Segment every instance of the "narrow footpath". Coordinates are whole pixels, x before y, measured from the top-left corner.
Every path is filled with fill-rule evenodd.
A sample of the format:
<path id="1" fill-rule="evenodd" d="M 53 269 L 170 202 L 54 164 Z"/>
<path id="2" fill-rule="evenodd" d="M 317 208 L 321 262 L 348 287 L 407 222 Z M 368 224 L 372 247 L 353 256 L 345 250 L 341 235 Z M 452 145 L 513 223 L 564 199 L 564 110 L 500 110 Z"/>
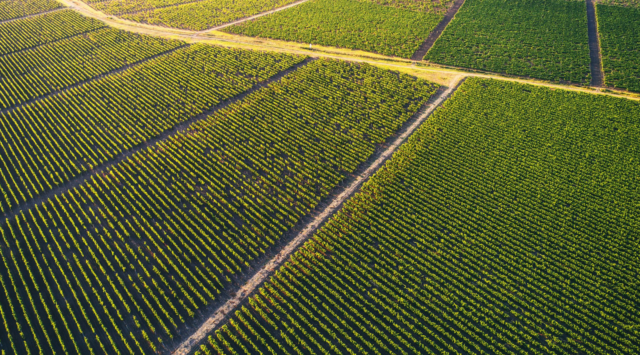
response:
<path id="1" fill-rule="evenodd" d="M 588 24 L 588 30 L 590 57 L 591 87 L 604 87 L 604 76 L 601 57 L 600 46 L 597 22 L 595 4 L 595 0 L 586 0 Z"/>
<path id="2" fill-rule="evenodd" d="M 450 7 L 445 16 L 441 21 L 433 30 L 425 41 L 414 54 L 411 59 L 415 61 L 421 61 L 432 47 L 462 6 L 466 0 L 456 0 L 452 6 Z"/>
<path id="3" fill-rule="evenodd" d="M 450 97 L 463 81 L 463 76 L 456 76 L 448 88 L 431 100 L 423 110 L 419 112 L 414 120 L 377 158 L 340 193 L 331 201 L 327 207 L 318 214 L 303 228 L 299 234 L 285 246 L 280 251 L 276 256 L 259 269 L 255 273 L 243 286 L 238 289 L 228 301 L 219 308 L 187 339 L 171 354 L 176 355 L 188 355 L 192 349 L 210 334 L 251 295 L 297 250 L 333 215 L 340 210 L 345 202 L 358 191 L 362 184 L 380 169 L 383 165 L 396 151 L 445 100 Z"/>

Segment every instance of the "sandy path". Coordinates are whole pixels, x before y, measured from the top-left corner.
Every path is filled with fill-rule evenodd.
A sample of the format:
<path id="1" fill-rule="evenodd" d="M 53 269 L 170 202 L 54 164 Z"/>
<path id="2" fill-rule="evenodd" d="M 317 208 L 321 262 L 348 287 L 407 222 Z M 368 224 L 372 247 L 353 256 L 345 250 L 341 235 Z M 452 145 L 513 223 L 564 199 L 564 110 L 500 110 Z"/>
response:
<path id="1" fill-rule="evenodd" d="M 604 87 L 604 74 L 602 66 L 601 53 L 598 30 L 595 5 L 595 0 L 586 0 L 588 24 L 588 31 L 590 55 L 591 85 L 594 87 Z"/>
<path id="2" fill-rule="evenodd" d="M 455 16 L 458 11 L 463 5 L 465 0 L 456 0 L 452 6 L 449 9 L 439 24 L 434 28 L 425 41 L 414 54 L 411 58 L 413 60 L 418 61 L 422 60 L 427 53 L 441 35 L 451 21 Z"/>
<path id="3" fill-rule="evenodd" d="M 605 92 L 582 86 L 554 83 L 538 79 L 509 76 L 494 73 L 474 71 L 467 69 L 422 62 L 417 63 L 409 59 L 396 58 L 373 53 L 334 47 L 315 45 L 311 51 L 307 45 L 277 40 L 248 37 L 215 31 L 208 33 L 175 29 L 154 25 L 142 24 L 107 15 L 92 8 L 79 0 L 57 0 L 85 16 L 95 18 L 114 28 L 136 33 L 171 39 L 178 39 L 193 43 L 195 42 L 235 48 L 262 50 L 327 58 L 355 62 L 366 63 L 384 68 L 406 72 L 410 72 L 414 75 L 424 77 L 432 74 L 445 75 L 452 77 L 462 74 L 471 77 L 478 77 L 515 82 L 579 92 L 623 98 L 640 101 L 640 94 L 618 89 L 610 88 Z"/>
<path id="4" fill-rule="evenodd" d="M 296 237 L 292 240 L 272 259 L 260 269 L 240 288 L 236 291 L 234 296 L 218 309 L 186 340 L 171 354 L 175 355 L 188 355 L 192 350 L 196 346 L 221 324 L 228 316 L 264 282 L 306 241 L 335 213 L 340 209 L 347 199 L 357 192 L 361 185 L 371 177 L 415 131 L 433 112 L 439 106 L 451 95 L 463 78 L 462 74 L 454 78 L 448 88 L 428 104 L 409 127 L 394 140 L 365 171 L 355 178 L 352 183 L 336 196 L 324 210 L 313 218 Z"/>

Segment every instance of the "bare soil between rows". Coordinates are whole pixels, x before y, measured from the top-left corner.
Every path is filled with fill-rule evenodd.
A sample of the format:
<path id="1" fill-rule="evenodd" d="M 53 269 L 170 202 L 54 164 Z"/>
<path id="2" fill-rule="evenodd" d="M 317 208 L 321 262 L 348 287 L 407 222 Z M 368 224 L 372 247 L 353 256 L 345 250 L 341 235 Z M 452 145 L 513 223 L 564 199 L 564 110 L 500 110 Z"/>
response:
<path id="1" fill-rule="evenodd" d="M 462 6 L 466 0 L 456 0 L 452 6 L 449 9 L 441 21 L 433 30 L 425 41 L 414 54 L 411 58 L 412 60 L 419 61 L 423 59 L 451 21 L 455 16 L 458 11 Z"/>

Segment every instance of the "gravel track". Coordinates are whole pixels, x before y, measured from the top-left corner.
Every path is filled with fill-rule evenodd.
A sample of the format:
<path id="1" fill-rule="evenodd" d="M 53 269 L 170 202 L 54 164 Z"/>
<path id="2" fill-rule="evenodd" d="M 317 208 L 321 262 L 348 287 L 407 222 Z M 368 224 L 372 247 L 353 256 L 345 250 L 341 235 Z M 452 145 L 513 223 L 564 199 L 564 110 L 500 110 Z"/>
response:
<path id="1" fill-rule="evenodd" d="M 387 146 L 371 164 L 360 174 L 318 214 L 314 216 L 292 240 L 282 248 L 278 254 L 259 269 L 255 273 L 248 281 L 232 294 L 231 298 L 214 312 L 196 331 L 173 351 L 171 355 L 187 355 L 192 351 L 193 347 L 197 345 L 204 339 L 235 311 L 237 307 L 251 295 L 297 250 L 334 214 L 339 211 L 345 202 L 358 191 L 362 184 L 381 168 L 384 164 L 395 152 L 416 130 L 457 88 L 462 83 L 463 75 L 454 78 L 450 86 L 427 104 L 418 114 L 411 124 Z"/>

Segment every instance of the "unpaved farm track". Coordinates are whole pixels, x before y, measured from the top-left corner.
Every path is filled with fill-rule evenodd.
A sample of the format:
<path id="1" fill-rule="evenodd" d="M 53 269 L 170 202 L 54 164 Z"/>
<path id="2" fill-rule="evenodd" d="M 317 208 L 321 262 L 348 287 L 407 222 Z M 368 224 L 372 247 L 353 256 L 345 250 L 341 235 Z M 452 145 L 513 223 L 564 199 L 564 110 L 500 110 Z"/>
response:
<path id="1" fill-rule="evenodd" d="M 255 85 L 248 90 L 236 96 L 226 100 L 204 112 L 185 121 L 165 131 L 159 135 L 144 142 L 126 151 L 121 152 L 109 161 L 91 170 L 86 171 L 63 184 L 39 195 L 35 198 L 19 205 L 0 217 L 0 226 L 4 226 L 7 221 L 12 219 L 21 213 L 29 210 L 56 196 L 64 193 L 71 189 L 78 187 L 88 181 L 94 176 L 101 174 L 124 160 L 145 149 L 152 148 L 183 131 L 187 130 L 192 124 L 201 120 L 205 119 L 212 114 L 232 104 L 241 100 L 250 94 L 273 83 L 278 81 L 286 75 L 306 65 L 315 59 L 309 57 L 303 61 L 275 75 L 270 78 Z M 166 54 L 176 50 L 185 46 L 163 53 Z M 120 72 L 125 69 L 121 69 L 117 71 Z"/>
<path id="2" fill-rule="evenodd" d="M 590 55 L 591 86 L 596 87 L 604 87 L 604 73 L 603 73 L 599 38 L 596 14 L 595 5 L 595 0 L 586 0 L 588 24 L 588 31 Z"/>
<path id="3" fill-rule="evenodd" d="M 524 83 L 539 86 L 629 99 L 639 101 L 640 95 L 623 90 L 610 88 L 606 91 L 598 91 L 577 85 L 561 84 L 532 78 L 508 76 L 495 73 L 485 73 L 463 68 L 435 65 L 431 63 L 420 62 L 377 54 L 328 46 L 314 46 L 313 50 L 307 49 L 304 44 L 275 40 L 270 40 L 249 37 L 214 31 L 206 33 L 176 29 L 155 25 L 143 24 L 111 16 L 96 10 L 79 0 L 57 0 L 84 16 L 97 19 L 111 27 L 135 33 L 171 39 L 178 39 L 192 43 L 196 42 L 236 48 L 271 51 L 335 59 L 344 61 L 366 63 L 383 68 L 414 73 L 411 75 L 446 75 L 450 77 L 461 75 Z"/>
<path id="4" fill-rule="evenodd" d="M 422 60 L 427 53 L 435 43 L 451 21 L 455 16 L 458 11 L 462 6 L 466 0 L 456 0 L 452 6 L 449 9 L 441 21 L 433 30 L 419 48 L 410 59 L 417 61 Z"/>
<path id="5" fill-rule="evenodd" d="M 196 346 L 221 324 L 225 320 L 251 295 L 297 250 L 334 214 L 341 208 L 346 201 L 358 191 L 362 184 L 381 168 L 384 164 L 396 151 L 416 130 L 459 86 L 463 81 L 463 76 L 457 76 L 446 90 L 442 91 L 434 98 L 417 114 L 412 123 L 389 144 L 370 165 L 349 184 L 318 214 L 313 217 L 295 237 L 279 251 L 277 255 L 256 271 L 254 275 L 235 292 L 230 299 L 219 308 L 187 339 L 174 351 L 171 355 L 188 355 L 192 350 Z"/>

